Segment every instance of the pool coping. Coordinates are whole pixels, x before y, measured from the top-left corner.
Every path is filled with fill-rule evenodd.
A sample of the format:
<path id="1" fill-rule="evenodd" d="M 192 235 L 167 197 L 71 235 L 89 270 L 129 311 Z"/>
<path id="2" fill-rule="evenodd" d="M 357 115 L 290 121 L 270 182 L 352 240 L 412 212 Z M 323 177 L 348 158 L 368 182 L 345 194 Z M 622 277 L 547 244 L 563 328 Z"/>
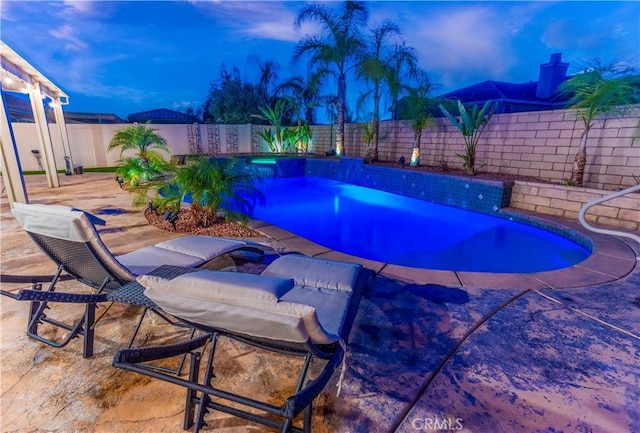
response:
<path id="1" fill-rule="evenodd" d="M 618 280 L 629 274 L 635 267 L 639 260 L 631 246 L 622 240 L 612 236 L 588 231 L 576 221 L 563 218 L 506 208 L 509 212 L 535 218 L 553 225 L 562 225 L 587 237 L 593 242 L 593 251 L 589 257 L 573 266 L 551 271 L 527 273 L 497 273 L 437 270 L 403 266 L 371 260 L 343 253 L 318 244 L 281 228 L 259 220 L 251 220 L 249 226 L 254 229 L 278 242 L 283 250 L 300 252 L 315 257 L 357 262 L 372 270 L 381 276 L 419 284 L 436 284 L 449 287 L 495 289 L 566 289 L 593 286 Z"/>

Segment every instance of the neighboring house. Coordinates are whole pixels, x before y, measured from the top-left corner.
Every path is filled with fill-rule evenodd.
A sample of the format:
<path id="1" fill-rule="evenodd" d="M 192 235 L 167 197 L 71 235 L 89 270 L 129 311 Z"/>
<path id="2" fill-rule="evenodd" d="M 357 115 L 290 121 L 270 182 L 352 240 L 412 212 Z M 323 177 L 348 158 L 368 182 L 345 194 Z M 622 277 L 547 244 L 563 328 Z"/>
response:
<path id="1" fill-rule="evenodd" d="M 180 124 L 197 123 L 200 121 L 196 116 L 168 109 L 163 108 L 130 114 L 126 118 L 131 122 L 145 123 L 148 122 L 152 124 Z"/>
<path id="2" fill-rule="evenodd" d="M 65 121 L 70 124 L 72 123 L 93 124 L 118 124 L 127 123 L 125 120 L 114 114 L 110 113 L 96 113 L 74 112 L 64 112 Z"/>
<path id="3" fill-rule="evenodd" d="M 7 104 L 7 108 L 10 116 L 11 122 L 18 123 L 34 123 L 33 113 L 30 101 L 23 97 L 14 95 L 9 93 L 5 93 L 5 97 Z M 69 124 L 79 123 L 86 124 L 104 124 L 125 123 L 127 122 L 114 114 L 108 113 L 90 113 L 68 112 L 63 110 L 65 122 Z M 53 123 L 55 122 L 53 111 L 45 103 L 45 111 L 48 122 Z"/>
<path id="4" fill-rule="evenodd" d="M 548 63 L 541 64 L 538 81 L 532 81 L 525 83 L 512 83 L 489 80 L 447 93 L 440 96 L 441 98 L 456 99 L 468 104 L 483 104 L 490 99 L 500 103 L 500 112 L 504 113 L 549 110 L 565 107 L 570 99 L 569 95 L 562 95 L 557 92 L 561 83 L 567 79 L 567 72 L 569 64 L 561 61 L 561 53 L 556 53 L 551 55 Z"/>
<path id="5" fill-rule="evenodd" d="M 436 98 L 441 99 L 459 100 L 468 105 L 481 105 L 490 100 L 499 102 L 499 112 L 504 113 L 537 111 L 557 109 L 566 107 L 571 96 L 558 93 L 559 85 L 567 79 L 567 72 L 569 64 L 561 61 L 561 53 L 555 53 L 550 56 L 549 62 L 540 65 L 538 81 L 532 81 L 524 83 L 515 83 L 489 80 L 443 94 Z M 443 117 L 442 113 L 436 106 L 430 110 L 433 117 Z M 399 113 L 405 112 L 403 98 L 399 103 Z"/>

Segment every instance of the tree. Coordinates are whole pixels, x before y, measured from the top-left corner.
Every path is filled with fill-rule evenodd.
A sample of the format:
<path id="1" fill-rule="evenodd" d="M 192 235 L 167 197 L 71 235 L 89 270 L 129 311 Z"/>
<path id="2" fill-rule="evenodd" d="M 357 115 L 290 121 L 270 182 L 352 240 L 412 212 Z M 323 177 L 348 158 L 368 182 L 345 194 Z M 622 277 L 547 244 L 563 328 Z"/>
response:
<path id="1" fill-rule="evenodd" d="M 347 74 L 356 66 L 365 46 L 360 33 L 360 28 L 366 24 L 368 13 L 364 2 L 347 0 L 342 5 L 341 13 L 339 14 L 325 6 L 315 3 L 304 6 L 299 12 L 295 22 L 296 27 L 300 27 L 303 22 L 310 21 L 318 23 L 322 28 L 321 34 L 313 36 L 306 36 L 298 43 L 294 55 L 294 61 L 299 60 L 303 55 L 310 54 L 310 65 L 331 68 L 337 79 L 337 123 L 336 152 L 338 156 L 344 154 L 344 131 L 346 104 Z"/>
<path id="2" fill-rule="evenodd" d="M 316 69 L 308 74 L 306 81 L 302 76 L 298 75 L 292 77 L 286 80 L 276 87 L 276 93 L 283 95 L 289 99 L 295 114 L 297 125 L 300 126 L 304 123 L 311 125 L 315 123 L 315 109 L 321 105 L 323 98 L 321 94 L 321 87 L 330 72 L 327 68 L 323 67 Z"/>
<path id="3" fill-rule="evenodd" d="M 475 163 L 476 155 L 476 147 L 482 132 L 492 117 L 496 110 L 497 105 L 491 100 L 485 102 L 481 109 L 475 104 L 468 108 L 458 99 L 457 103 L 459 114 L 459 119 L 452 116 L 442 103 L 439 107 L 445 116 L 462 134 L 465 144 L 465 154 L 457 154 L 463 161 L 463 167 L 468 175 L 475 175 L 476 171 Z"/>
<path id="4" fill-rule="evenodd" d="M 405 101 L 404 109 L 406 113 L 402 113 L 409 119 L 409 124 L 414 133 L 414 140 L 412 153 L 410 161 L 410 166 L 418 166 L 420 159 L 420 146 L 422 133 L 424 129 L 431 125 L 438 125 L 432 113 L 435 103 L 433 99 L 429 97 L 431 89 L 431 83 L 426 73 L 422 73 L 421 78 L 416 86 L 408 89 L 408 95 Z"/>
<path id="5" fill-rule="evenodd" d="M 276 72 L 278 67 L 276 62 L 257 62 L 258 74 L 255 84 L 249 81 L 243 81 L 237 68 L 233 68 L 232 73 L 222 68 L 218 82 L 211 85 L 210 92 L 203 106 L 203 122 L 208 123 L 226 123 L 230 124 L 255 123 L 260 113 L 259 107 L 270 106 L 276 102 L 275 85 Z M 292 110 L 283 115 L 283 120 L 286 124 L 292 121 Z"/>
<path id="6" fill-rule="evenodd" d="M 371 97 L 373 101 L 372 132 L 372 139 L 371 146 L 367 149 L 370 153 L 369 157 L 374 161 L 378 161 L 379 133 L 380 111 L 380 103 L 383 83 L 388 82 L 391 74 L 390 69 L 391 69 L 390 56 L 387 52 L 388 51 L 387 42 L 395 35 L 400 33 L 398 25 L 389 21 L 385 21 L 381 24 L 372 30 L 368 42 L 367 50 L 361 59 L 358 68 L 359 75 L 365 79 L 371 86 L 371 90 L 363 95 Z"/>
<path id="7" fill-rule="evenodd" d="M 398 108 L 400 96 L 402 93 L 410 91 L 410 87 L 407 83 L 417 79 L 418 83 L 416 87 L 422 85 L 422 81 L 424 74 L 418 69 L 417 62 L 416 52 L 414 48 L 405 46 L 404 42 L 401 44 L 396 44 L 389 60 L 389 73 L 387 77 L 387 81 L 391 102 L 391 120 L 399 120 Z"/>
<path id="8" fill-rule="evenodd" d="M 169 164 L 159 150 L 170 153 L 165 139 L 147 124 L 140 124 L 136 123 L 117 131 L 108 145 L 108 151 L 120 148 L 120 159 L 116 168 L 116 174 L 127 186 L 132 193 L 137 193 L 139 188 L 146 183 L 153 182 L 169 168 Z M 133 151 L 135 155 L 124 158 L 124 152 Z M 134 199 L 135 203 L 139 199 Z"/>
<path id="9" fill-rule="evenodd" d="M 135 151 L 136 155 L 143 160 L 148 160 L 154 157 L 154 154 L 157 154 L 157 149 L 169 152 L 165 139 L 155 132 L 157 131 L 147 125 L 149 124 L 137 124 L 137 123 L 117 131 L 111 140 L 108 146 L 108 151 L 119 148 L 121 158 L 125 151 L 131 150 Z"/>
<path id="10" fill-rule="evenodd" d="M 582 132 L 578 151 L 575 158 L 569 183 L 578 186 L 583 186 L 587 154 L 586 150 L 588 136 L 595 123 L 597 118 L 613 114 L 619 116 L 624 114 L 631 104 L 640 102 L 640 75 L 629 75 L 634 71 L 630 67 L 617 63 L 604 64 L 597 58 L 590 61 L 582 73 L 575 75 L 561 84 L 560 90 L 563 94 L 571 96 L 570 108 L 576 109 L 576 117 L 582 120 L 584 127 Z"/>

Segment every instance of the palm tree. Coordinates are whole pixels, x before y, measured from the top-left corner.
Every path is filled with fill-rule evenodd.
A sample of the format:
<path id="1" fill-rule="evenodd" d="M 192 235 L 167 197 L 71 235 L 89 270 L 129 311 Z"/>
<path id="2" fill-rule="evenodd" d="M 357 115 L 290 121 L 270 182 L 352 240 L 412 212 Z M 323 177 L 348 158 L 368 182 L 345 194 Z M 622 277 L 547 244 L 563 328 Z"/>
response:
<path id="1" fill-rule="evenodd" d="M 372 85 L 369 94 L 373 100 L 372 137 L 372 144 L 369 148 L 371 155 L 367 155 L 374 161 L 378 160 L 379 133 L 380 111 L 380 102 L 382 90 L 382 84 L 387 81 L 390 74 L 390 66 L 386 43 L 395 35 L 400 33 L 398 25 L 389 21 L 385 21 L 379 26 L 371 30 L 368 49 L 359 63 L 359 75 Z"/>
<path id="2" fill-rule="evenodd" d="M 144 124 L 137 124 L 137 123 L 117 131 L 108 146 L 108 151 L 118 148 L 120 148 L 120 156 L 122 157 L 123 153 L 128 150 L 135 150 L 136 156 L 144 160 L 151 160 L 157 152 L 156 149 L 162 150 L 169 152 L 165 139 L 155 132 L 156 130 Z"/>
<path id="3" fill-rule="evenodd" d="M 165 139 L 158 134 L 154 129 L 144 124 L 136 123 L 117 131 L 108 145 L 108 151 L 120 148 L 120 157 L 116 171 L 116 175 L 123 180 L 131 192 L 135 193 L 137 189 L 146 183 L 152 182 L 164 173 L 169 168 L 169 164 L 158 150 L 170 153 Z M 123 158 L 125 152 L 130 150 L 135 152 L 134 156 Z"/>
<path id="4" fill-rule="evenodd" d="M 294 55 L 294 61 L 299 60 L 304 54 L 310 54 L 310 62 L 312 66 L 324 66 L 332 69 L 337 79 L 337 123 L 336 152 L 338 156 L 344 154 L 344 131 L 346 102 L 347 74 L 355 67 L 364 47 L 364 43 L 360 35 L 360 28 L 365 25 L 368 13 L 364 2 L 348 0 L 343 3 L 343 8 L 339 14 L 323 5 L 315 3 L 305 5 L 299 12 L 295 22 L 296 27 L 300 27 L 303 22 L 310 21 L 318 23 L 322 28 L 322 34 L 313 36 L 305 36 L 297 45 Z"/>
<path id="5" fill-rule="evenodd" d="M 290 99 L 291 104 L 294 108 L 298 127 L 305 123 L 309 125 L 315 124 L 315 109 L 320 106 L 323 98 L 320 92 L 323 83 L 327 76 L 330 75 L 330 70 L 324 67 L 321 67 L 309 72 L 306 81 L 301 75 L 296 75 L 286 80 L 276 87 L 276 93 L 281 94 Z M 304 123 L 303 121 L 303 112 L 304 114 Z"/>
<path id="6" fill-rule="evenodd" d="M 422 85 L 422 73 L 419 69 L 417 63 L 417 57 L 415 49 L 411 47 L 407 47 L 404 42 L 401 44 L 396 44 L 389 60 L 389 73 L 387 77 L 387 84 L 391 101 L 391 120 L 398 120 L 398 104 L 401 94 L 410 90 L 406 83 L 416 79 L 418 80 L 418 86 Z"/>
<path id="7" fill-rule="evenodd" d="M 251 175 L 241 173 L 235 168 L 236 160 L 228 159 L 217 159 L 211 160 L 207 157 L 198 155 L 191 157 L 186 166 L 176 169 L 172 177 L 164 182 L 160 187 L 161 194 L 153 200 L 153 206 L 157 206 L 161 211 L 168 210 L 176 212 L 180 209 L 180 205 L 187 200 L 187 196 L 191 197 L 190 211 L 193 212 L 196 223 L 201 227 L 205 227 L 215 222 L 218 212 L 223 210 L 226 220 L 234 219 L 246 222 L 256 203 L 263 199 L 262 193 L 253 186 Z"/>
<path id="8" fill-rule="evenodd" d="M 583 72 L 572 77 L 561 84 L 560 91 L 566 95 L 571 95 L 570 108 L 576 109 L 576 118 L 583 120 L 584 128 L 581 137 L 578 151 L 575 158 L 569 183 L 578 186 L 583 186 L 586 163 L 586 148 L 588 135 L 598 117 L 610 115 L 623 115 L 631 104 L 640 102 L 640 75 L 629 75 L 634 71 L 626 66 L 616 63 L 603 64 L 599 58 L 591 60 Z"/>
<path id="9" fill-rule="evenodd" d="M 437 126 L 437 122 L 432 114 L 432 110 L 435 104 L 434 100 L 428 96 L 431 90 L 431 83 L 426 73 L 422 73 L 421 78 L 416 86 L 412 88 L 408 88 L 409 93 L 404 107 L 406 111 L 405 116 L 409 118 L 409 124 L 414 133 L 414 140 L 412 153 L 410 161 L 410 166 L 418 166 L 420 159 L 420 148 L 421 138 L 423 130 L 429 126 Z"/>

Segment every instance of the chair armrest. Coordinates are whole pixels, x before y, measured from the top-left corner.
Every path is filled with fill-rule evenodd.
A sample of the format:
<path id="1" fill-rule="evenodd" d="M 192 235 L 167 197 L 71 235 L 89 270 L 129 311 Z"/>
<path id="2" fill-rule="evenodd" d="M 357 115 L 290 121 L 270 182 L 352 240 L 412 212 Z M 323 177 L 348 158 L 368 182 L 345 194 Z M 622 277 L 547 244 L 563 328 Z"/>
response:
<path id="1" fill-rule="evenodd" d="M 211 334 L 207 334 L 182 343 L 164 346 L 157 346 L 132 349 L 126 349 L 118 351 L 114 356 L 113 365 L 122 368 L 122 364 L 136 364 L 151 361 L 163 359 L 175 356 L 186 354 L 205 345 Z"/>
<path id="2" fill-rule="evenodd" d="M 104 293 L 100 294 L 76 294 L 60 292 L 45 291 L 37 290 L 24 289 L 17 292 L 15 299 L 23 301 L 57 302 L 68 303 L 88 303 L 107 302 L 107 294 Z"/>

